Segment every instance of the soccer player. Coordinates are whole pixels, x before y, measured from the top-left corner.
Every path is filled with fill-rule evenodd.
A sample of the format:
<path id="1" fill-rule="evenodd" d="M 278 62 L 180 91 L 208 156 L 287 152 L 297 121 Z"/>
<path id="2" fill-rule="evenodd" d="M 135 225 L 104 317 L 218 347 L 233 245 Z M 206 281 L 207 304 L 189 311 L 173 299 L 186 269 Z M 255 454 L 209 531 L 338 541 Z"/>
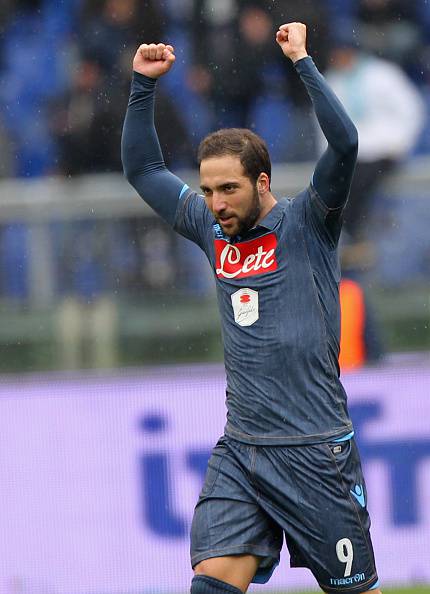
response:
<path id="1" fill-rule="evenodd" d="M 207 256 L 215 276 L 222 325 L 227 379 L 227 421 L 225 432 L 213 450 L 194 515 L 191 533 L 192 594 L 241 594 L 253 582 L 267 583 L 278 562 L 284 534 L 293 567 L 309 567 L 324 592 L 380 594 L 370 535 L 365 484 L 347 410 L 346 395 L 339 379 L 339 270 L 337 248 L 342 218 L 356 159 L 358 142 L 356 129 L 306 52 L 306 26 L 298 22 L 281 25 L 275 39 L 286 57 L 291 59 L 313 102 L 316 116 L 329 145 L 317 164 L 309 187 L 292 199 L 278 199 L 271 193 L 271 163 L 264 141 L 247 129 L 227 129 L 212 133 L 202 141 L 198 153 L 202 197 L 165 168 L 153 121 L 155 81 L 170 70 L 175 60 L 174 47 L 160 43 L 140 45 L 134 58 L 131 94 L 123 131 L 122 150 L 125 175 L 141 196 L 176 231 L 199 245 Z"/>

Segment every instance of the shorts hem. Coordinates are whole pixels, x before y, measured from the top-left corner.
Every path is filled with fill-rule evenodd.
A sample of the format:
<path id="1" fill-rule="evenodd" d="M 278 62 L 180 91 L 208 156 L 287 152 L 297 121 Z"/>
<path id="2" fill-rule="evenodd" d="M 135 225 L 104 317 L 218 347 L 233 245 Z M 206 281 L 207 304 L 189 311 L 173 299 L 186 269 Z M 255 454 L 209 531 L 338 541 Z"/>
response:
<path id="1" fill-rule="evenodd" d="M 322 443 L 328 443 L 346 435 L 354 430 L 352 422 L 348 423 L 329 432 L 305 435 L 281 436 L 259 435 L 252 435 L 244 433 L 234 427 L 228 422 L 225 428 L 225 436 L 230 439 L 249 445 L 260 446 L 285 446 L 285 447 L 301 445 L 314 445 Z"/>
<path id="2" fill-rule="evenodd" d="M 202 553 L 191 556 L 191 565 L 193 569 L 199 563 L 207 559 L 219 557 L 228 556 L 247 554 L 253 555 L 267 559 L 273 560 L 273 564 L 279 564 L 279 555 L 277 554 L 257 546 L 244 544 L 242 545 L 232 546 L 219 549 L 211 549 Z"/>
<path id="3" fill-rule="evenodd" d="M 378 584 L 378 576 L 375 574 L 373 577 L 365 582 L 356 585 L 350 586 L 347 585 L 331 586 L 319 583 L 321 589 L 329 594 L 332 593 L 341 593 L 339 592 L 350 594 L 362 594 L 367 591 L 371 589 Z"/>

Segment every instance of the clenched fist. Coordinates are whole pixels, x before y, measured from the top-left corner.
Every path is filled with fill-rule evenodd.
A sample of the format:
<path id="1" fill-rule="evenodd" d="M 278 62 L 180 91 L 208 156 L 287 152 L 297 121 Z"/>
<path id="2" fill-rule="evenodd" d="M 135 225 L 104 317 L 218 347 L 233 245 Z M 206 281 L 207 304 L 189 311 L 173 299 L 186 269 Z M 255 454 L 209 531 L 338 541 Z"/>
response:
<path id="1" fill-rule="evenodd" d="M 306 25 L 297 22 L 285 24 L 280 26 L 275 39 L 282 49 L 283 53 L 294 62 L 307 56 L 306 45 Z"/>
<path id="2" fill-rule="evenodd" d="M 140 45 L 133 59 L 133 70 L 152 78 L 156 79 L 169 71 L 175 60 L 174 49 L 171 45 L 166 45 L 162 43 L 157 44 L 144 44 Z"/>

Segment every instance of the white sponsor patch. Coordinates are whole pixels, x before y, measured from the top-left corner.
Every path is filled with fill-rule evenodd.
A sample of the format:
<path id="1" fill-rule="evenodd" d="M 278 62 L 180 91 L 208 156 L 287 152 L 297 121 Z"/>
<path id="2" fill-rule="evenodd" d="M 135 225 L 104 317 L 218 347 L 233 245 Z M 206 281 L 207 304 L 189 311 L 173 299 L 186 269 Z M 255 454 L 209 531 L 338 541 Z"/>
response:
<path id="1" fill-rule="evenodd" d="M 232 305 L 234 313 L 235 322 L 241 326 L 250 326 L 258 320 L 259 316 L 258 295 L 257 291 L 248 288 L 244 288 L 237 291 L 231 295 Z"/>

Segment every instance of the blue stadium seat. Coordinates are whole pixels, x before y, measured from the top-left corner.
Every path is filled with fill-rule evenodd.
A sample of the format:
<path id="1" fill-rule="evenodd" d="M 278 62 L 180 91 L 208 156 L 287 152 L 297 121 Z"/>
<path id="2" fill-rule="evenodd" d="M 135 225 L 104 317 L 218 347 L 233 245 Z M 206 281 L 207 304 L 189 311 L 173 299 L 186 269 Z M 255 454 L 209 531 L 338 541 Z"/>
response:
<path id="1" fill-rule="evenodd" d="M 291 122 L 289 117 L 289 113 L 291 106 L 287 100 L 279 96 L 261 96 L 256 102 L 252 117 L 252 126 L 256 133 L 262 136 L 265 140 L 268 146 L 272 161 L 277 162 L 284 161 L 288 152 L 289 134 L 291 130 Z"/>
<path id="2" fill-rule="evenodd" d="M 44 111 L 45 102 L 62 92 L 67 85 L 70 74 L 67 54 L 64 50 L 65 38 L 60 34 L 56 34 L 58 27 L 54 21 L 49 21 L 48 15 L 28 12 L 21 15 L 9 24 L 5 31 L 3 41 L 3 70 L 0 75 L 0 108 L 4 122 L 15 142 L 18 161 L 16 175 L 30 177 L 46 174 L 53 168 L 55 157 L 55 148 L 51 138 L 47 120 Z"/>
<path id="3" fill-rule="evenodd" d="M 181 28 L 176 26 L 171 26 L 168 31 L 167 38 L 174 40 L 176 59 L 175 65 L 169 73 L 169 75 L 160 80 L 160 86 L 173 97 L 187 124 L 190 132 L 191 139 L 195 147 L 197 147 L 201 139 L 212 130 L 212 115 L 209 103 L 202 97 L 192 91 L 186 83 L 187 77 L 187 73 L 189 66 L 192 62 L 190 54 L 190 41 L 186 31 Z"/>
<path id="4" fill-rule="evenodd" d="M 325 0 L 332 17 L 337 21 L 351 22 L 354 17 L 356 13 L 357 7 L 357 0 Z"/>
<path id="5" fill-rule="evenodd" d="M 24 301 L 28 296 L 29 285 L 28 272 L 28 259 L 27 248 L 28 230 L 26 225 L 16 223 L 3 226 L 0 233 L 0 269 L 2 292 L 5 298 L 17 301 Z"/>

